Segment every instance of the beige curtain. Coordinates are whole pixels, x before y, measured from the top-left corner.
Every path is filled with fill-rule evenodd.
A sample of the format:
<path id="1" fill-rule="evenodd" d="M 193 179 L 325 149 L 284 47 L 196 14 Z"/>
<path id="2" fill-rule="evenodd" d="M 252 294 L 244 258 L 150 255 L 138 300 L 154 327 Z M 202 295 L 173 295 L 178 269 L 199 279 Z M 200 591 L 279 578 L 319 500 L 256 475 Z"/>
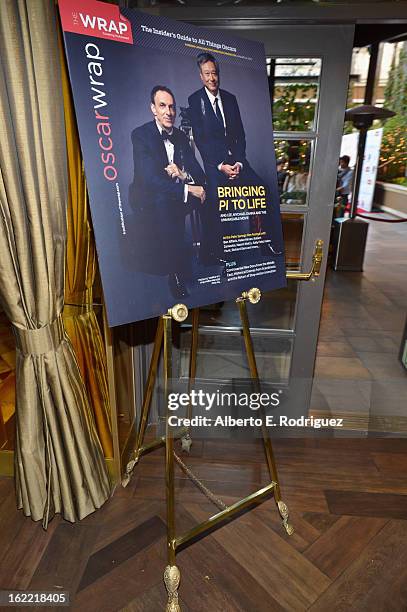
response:
<path id="1" fill-rule="evenodd" d="M 67 176 L 62 97 L 54 4 L 48 0 L 0 0 L 0 301 L 13 326 L 17 348 L 16 375 L 17 379 L 15 471 L 18 506 L 35 520 L 43 520 L 44 528 L 55 511 L 60 513 L 69 521 L 80 519 L 101 506 L 108 497 L 110 488 L 103 455 L 73 350 L 64 330 L 61 315 L 63 306 L 66 229 Z"/>

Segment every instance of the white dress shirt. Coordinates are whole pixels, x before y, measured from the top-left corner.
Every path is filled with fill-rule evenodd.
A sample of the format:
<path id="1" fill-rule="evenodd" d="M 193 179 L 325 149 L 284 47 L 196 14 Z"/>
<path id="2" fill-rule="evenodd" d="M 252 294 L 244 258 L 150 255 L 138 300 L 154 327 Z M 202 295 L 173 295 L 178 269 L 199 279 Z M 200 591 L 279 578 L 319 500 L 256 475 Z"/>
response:
<path id="1" fill-rule="evenodd" d="M 174 152 L 175 148 L 173 143 L 168 139 L 163 140 L 167 155 L 168 165 L 174 163 Z M 184 183 L 184 203 L 186 203 L 188 198 L 188 185 Z M 159 124 L 157 120 L 156 121 L 157 128 L 162 136 L 163 127 Z M 169 135 L 172 135 L 173 131 L 172 129 L 171 132 L 168 132 Z M 176 182 L 180 182 L 180 180 L 177 176 Z"/>
<path id="2" fill-rule="evenodd" d="M 218 107 L 222 116 L 225 133 L 226 135 L 226 125 L 223 107 L 221 96 L 219 90 L 217 96 L 214 96 L 205 86 L 205 90 L 213 109 L 216 115 L 216 110 L 215 103 L 217 98 L 218 102 Z"/>
<path id="3" fill-rule="evenodd" d="M 225 133 L 226 136 L 226 123 L 221 96 L 219 90 L 215 97 L 205 86 L 205 90 L 210 102 L 215 114 L 216 114 L 216 108 L 215 103 L 217 99 L 218 103 L 218 107 L 222 116 Z M 224 161 L 217 166 L 217 167 L 220 172 L 222 166 Z M 243 168 L 243 162 L 237 161 L 241 168 Z M 228 154 L 231 154 L 230 150 Z"/>

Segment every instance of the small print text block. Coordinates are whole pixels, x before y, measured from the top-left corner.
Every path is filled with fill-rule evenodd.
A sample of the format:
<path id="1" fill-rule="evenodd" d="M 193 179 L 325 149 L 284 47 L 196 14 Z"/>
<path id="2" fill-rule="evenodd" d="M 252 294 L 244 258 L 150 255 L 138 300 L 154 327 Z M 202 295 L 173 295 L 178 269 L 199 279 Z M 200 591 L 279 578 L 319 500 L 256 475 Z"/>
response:
<path id="1" fill-rule="evenodd" d="M 18 607 L 27 606 L 42 606 L 46 607 L 69 606 L 69 593 L 65 591 L 12 591 L 0 590 L 0 606 Z"/>

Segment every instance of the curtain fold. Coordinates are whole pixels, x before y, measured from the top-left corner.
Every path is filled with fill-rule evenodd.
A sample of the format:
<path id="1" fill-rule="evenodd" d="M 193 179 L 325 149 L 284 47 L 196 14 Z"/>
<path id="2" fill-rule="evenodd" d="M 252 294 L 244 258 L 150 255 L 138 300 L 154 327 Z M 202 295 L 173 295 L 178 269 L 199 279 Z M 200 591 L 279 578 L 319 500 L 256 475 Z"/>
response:
<path id="1" fill-rule="evenodd" d="M 64 264 L 65 260 L 67 181 L 63 107 L 54 4 L 46 0 L 1 0 L 0 5 L 0 300 L 5 312 L 12 324 L 17 344 L 16 356 L 17 360 L 15 475 L 18 507 L 35 520 L 43 520 L 44 528 L 56 511 L 72 522 L 82 518 L 102 505 L 109 496 L 110 488 L 105 462 L 75 355 L 61 320 L 64 297 Z"/>
<path id="2" fill-rule="evenodd" d="M 96 270 L 96 256 L 94 240 L 88 214 L 87 189 L 76 124 L 61 36 L 58 39 L 60 51 L 62 84 L 64 107 L 68 170 L 67 246 L 66 250 L 65 293 L 65 306 L 63 314 L 66 331 L 73 345 L 92 409 L 98 434 L 106 457 L 113 458 L 113 451 L 106 360 L 103 342 L 97 318 L 93 306 L 93 287 Z"/>

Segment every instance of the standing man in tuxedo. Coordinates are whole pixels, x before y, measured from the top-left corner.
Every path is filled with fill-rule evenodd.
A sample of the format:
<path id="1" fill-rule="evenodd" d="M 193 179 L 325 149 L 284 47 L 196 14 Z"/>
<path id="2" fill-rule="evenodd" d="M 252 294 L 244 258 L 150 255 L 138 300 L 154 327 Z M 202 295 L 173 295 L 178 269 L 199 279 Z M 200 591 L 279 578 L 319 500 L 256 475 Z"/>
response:
<path id="1" fill-rule="evenodd" d="M 176 104 L 174 96 L 170 89 L 165 86 L 157 85 L 152 89 L 150 106 L 153 116 L 153 120 L 135 129 L 131 135 L 133 147 L 134 165 L 134 179 L 130 186 L 129 201 L 135 212 L 135 238 L 139 246 L 138 264 L 144 272 L 159 275 L 168 275 L 169 288 L 175 300 L 182 299 L 188 295 L 183 276 L 189 264 L 185 238 L 185 217 L 191 206 L 203 204 L 205 200 L 205 176 L 193 153 L 185 134 L 174 126 L 176 115 Z"/>
<path id="2" fill-rule="evenodd" d="M 189 114 L 195 142 L 202 157 L 207 178 L 208 186 L 207 206 L 201 212 L 203 231 L 203 242 L 201 252 L 205 263 L 223 263 L 222 231 L 217 204 L 217 187 L 223 185 L 266 185 L 251 167 L 246 157 L 246 137 L 237 100 L 234 95 L 220 87 L 220 76 L 218 60 L 211 54 L 204 52 L 197 55 L 197 63 L 203 87 L 189 96 Z M 271 246 L 267 245 L 273 254 L 277 254 Z"/>

